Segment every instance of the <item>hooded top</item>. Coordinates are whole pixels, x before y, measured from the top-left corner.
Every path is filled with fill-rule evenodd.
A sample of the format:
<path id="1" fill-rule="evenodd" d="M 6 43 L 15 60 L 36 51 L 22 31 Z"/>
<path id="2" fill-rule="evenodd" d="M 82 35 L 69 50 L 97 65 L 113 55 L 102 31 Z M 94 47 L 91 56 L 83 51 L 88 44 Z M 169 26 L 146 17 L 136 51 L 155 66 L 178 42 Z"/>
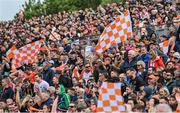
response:
<path id="1" fill-rule="evenodd" d="M 70 102 L 70 96 L 67 94 L 63 85 L 59 85 L 60 91 L 58 105 L 58 109 L 68 109 Z"/>

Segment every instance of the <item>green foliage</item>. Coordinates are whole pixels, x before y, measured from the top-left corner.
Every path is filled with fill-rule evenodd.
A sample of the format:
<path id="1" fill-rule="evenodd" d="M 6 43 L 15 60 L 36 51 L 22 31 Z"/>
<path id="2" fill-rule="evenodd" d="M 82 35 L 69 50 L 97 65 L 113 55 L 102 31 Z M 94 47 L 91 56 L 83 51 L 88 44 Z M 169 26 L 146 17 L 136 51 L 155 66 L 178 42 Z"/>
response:
<path id="1" fill-rule="evenodd" d="M 106 5 L 104 4 L 113 3 L 121 3 L 125 0 L 102 0 L 102 3 L 100 4 Z"/>
<path id="2" fill-rule="evenodd" d="M 45 1 L 41 4 L 40 2 L 35 2 L 38 0 L 29 0 L 29 1 L 25 3 L 24 9 L 25 13 L 25 18 L 31 18 L 35 16 L 39 16 L 48 14 L 52 14 L 64 11 L 69 11 L 84 10 L 86 8 L 91 8 L 96 9 L 100 4 L 104 4 L 116 2 L 117 3 L 123 1 L 121 0 L 43 0 Z"/>

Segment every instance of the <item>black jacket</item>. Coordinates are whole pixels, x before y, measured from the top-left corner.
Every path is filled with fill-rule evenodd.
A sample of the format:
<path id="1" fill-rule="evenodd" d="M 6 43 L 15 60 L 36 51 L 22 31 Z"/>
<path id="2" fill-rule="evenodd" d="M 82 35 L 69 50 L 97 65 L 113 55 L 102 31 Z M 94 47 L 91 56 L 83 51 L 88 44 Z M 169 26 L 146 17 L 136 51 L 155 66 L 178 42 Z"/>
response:
<path id="1" fill-rule="evenodd" d="M 112 77 L 108 79 L 105 81 L 115 83 L 120 82 L 120 79 L 117 77 Z"/>
<path id="2" fill-rule="evenodd" d="M 140 87 L 143 86 L 145 86 L 146 85 L 144 80 L 139 76 L 136 76 L 135 79 L 132 80 L 131 78 L 130 83 L 133 87 L 134 85 L 134 90 L 136 91 L 140 91 Z"/>

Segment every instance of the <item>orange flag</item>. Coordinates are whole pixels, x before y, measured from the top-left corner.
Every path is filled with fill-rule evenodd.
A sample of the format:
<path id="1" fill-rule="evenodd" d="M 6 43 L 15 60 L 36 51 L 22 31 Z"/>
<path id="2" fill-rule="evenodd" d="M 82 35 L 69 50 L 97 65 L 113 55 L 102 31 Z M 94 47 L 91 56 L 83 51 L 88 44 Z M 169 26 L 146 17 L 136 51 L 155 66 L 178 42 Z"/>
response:
<path id="1" fill-rule="evenodd" d="M 29 64 L 34 62 L 36 59 L 37 55 L 39 51 L 39 47 L 40 48 L 43 41 L 41 40 L 34 42 L 26 45 L 18 49 L 16 53 L 14 55 L 12 62 L 12 70 L 13 70 L 25 64 Z"/>
<path id="2" fill-rule="evenodd" d="M 108 48 L 116 43 L 120 43 L 125 41 L 126 39 L 131 37 L 132 35 L 132 28 L 130 14 L 128 10 L 126 10 L 123 14 L 116 18 L 113 22 L 106 26 L 106 27 L 100 37 L 98 41 L 98 44 L 96 46 L 96 51 L 99 53 L 101 53 L 108 49 Z"/>
<path id="3" fill-rule="evenodd" d="M 123 102 L 123 98 L 121 92 L 121 83 L 113 83 L 103 82 L 103 83 L 100 89 L 99 90 L 99 95 L 97 108 L 97 112 L 106 112 L 111 113 L 115 112 L 120 113 L 125 112 L 125 106 Z"/>
<path id="4" fill-rule="evenodd" d="M 17 50 L 15 45 L 13 45 L 6 53 L 6 58 L 10 60 L 10 59 L 14 58 L 14 56 L 17 52 L 19 50 Z"/>

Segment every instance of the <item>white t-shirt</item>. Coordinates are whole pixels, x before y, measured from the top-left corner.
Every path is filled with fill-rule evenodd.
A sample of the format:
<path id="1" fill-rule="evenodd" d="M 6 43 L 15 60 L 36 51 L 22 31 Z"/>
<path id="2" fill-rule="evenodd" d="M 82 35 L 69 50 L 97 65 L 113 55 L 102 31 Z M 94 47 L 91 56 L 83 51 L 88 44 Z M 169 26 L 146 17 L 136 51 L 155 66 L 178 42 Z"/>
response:
<path id="1" fill-rule="evenodd" d="M 35 81 L 34 88 L 34 92 L 36 92 L 40 89 L 42 92 L 46 92 L 49 87 L 49 85 L 46 81 L 42 80 L 40 83 L 36 82 Z"/>

